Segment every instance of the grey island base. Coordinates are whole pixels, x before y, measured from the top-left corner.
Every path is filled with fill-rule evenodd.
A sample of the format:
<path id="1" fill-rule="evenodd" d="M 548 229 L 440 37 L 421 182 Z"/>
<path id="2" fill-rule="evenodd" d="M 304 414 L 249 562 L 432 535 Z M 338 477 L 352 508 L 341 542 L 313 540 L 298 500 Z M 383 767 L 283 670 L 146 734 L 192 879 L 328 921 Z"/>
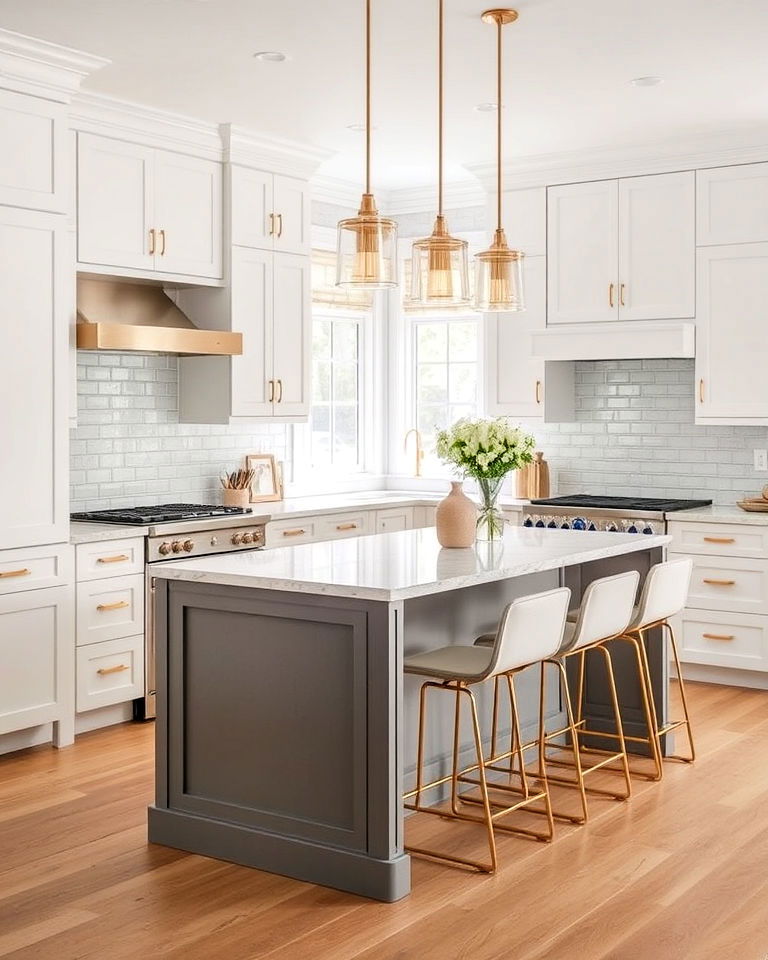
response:
<path id="1" fill-rule="evenodd" d="M 477 635 L 494 629 L 504 605 L 512 598 L 566 584 L 572 588 L 575 604 L 590 580 L 628 569 L 646 570 L 661 559 L 668 537 L 509 528 L 502 543 L 461 550 L 440 549 L 433 528 L 176 562 L 156 566 L 157 672 L 158 695 L 156 801 L 149 811 L 150 841 L 391 902 L 410 893 L 410 859 L 405 852 L 402 795 L 413 779 L 418 682 L 403 676 L 402 657 L 449 643 L 472 643 Z M 627 733 L 642 733 L 640 697 L 631 663 L 617 650 L 617 673 Z M 451 718 L 436 711 L 437 721 L 428 739 L 429 777 L 447 772 Z M 600 671 L 587 675 L 587 713 L 595 730 L 606 723 L 611 709 Z M 666 717 L 667 660 L 660 643 L 651 643 L 651 666 L 660 721 Z M 519 691 L 524 720 L 533 721 L 538 677 L 533 670 Z M 546 710 L 553 723 L 563 719 L 558 691 L 552 682 Z M 489 736 L 490 689 L 479 691 L 485 738 Z M 462 745 L 472 746 L 469 727 L 462 731 Z"/>

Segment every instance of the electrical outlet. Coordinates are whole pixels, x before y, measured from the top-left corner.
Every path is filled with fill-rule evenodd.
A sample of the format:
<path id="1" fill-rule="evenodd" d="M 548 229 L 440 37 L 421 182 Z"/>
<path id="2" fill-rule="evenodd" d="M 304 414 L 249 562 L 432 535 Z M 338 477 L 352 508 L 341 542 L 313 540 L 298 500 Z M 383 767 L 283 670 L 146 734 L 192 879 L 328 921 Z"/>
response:
<path id="1" fill-rule="evenodd" d="M 768 472 L 768 450 L 764 449 L 754 449 L 753 453 L 754 457 L 754 470 L 760 472 Z"/>

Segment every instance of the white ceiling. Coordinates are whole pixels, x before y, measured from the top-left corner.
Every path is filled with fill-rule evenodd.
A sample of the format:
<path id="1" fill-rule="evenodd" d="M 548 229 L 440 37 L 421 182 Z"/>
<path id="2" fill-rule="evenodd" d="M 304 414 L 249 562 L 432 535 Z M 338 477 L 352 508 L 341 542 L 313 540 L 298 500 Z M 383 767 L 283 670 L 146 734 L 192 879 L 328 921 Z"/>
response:
<path id="1" fill-rule="evenodd" d="M 335 150 L 320 172 L 357 182 L 361 175 L 363 136 L 345 128 L 363 118 L 363 0 L 0 0 L 0 26 L 111 58 L 112 63 L 85 82 L 87 89 L 215 122 L 231 121 L 259 131 Z M 648 142 L 730 128 L 740 132 L 768 122 L 767 0 L 558 0 L 519 0 L 520 20 L 505 30 L 507 156 L 511 157 Z M 434 177 L 436 0 L 375 0 L 374 7 L 374 187 L 397 188 L 430 183 Z M 494 99 L 494 31 L 479 20 L 484 0 L 446 0 L 447 176 L 455 181 L 468 178 L 463 165 L 493 160 L 495 114 L 475 112 L 475 104 Z M 251 54 L 264 49 L 285 51 L 290 59 L 283 63 L 257 62 Z M 627 83 L 633 77 L 659 74 L 665 81 L 658 87 L 634 88 Z"/>

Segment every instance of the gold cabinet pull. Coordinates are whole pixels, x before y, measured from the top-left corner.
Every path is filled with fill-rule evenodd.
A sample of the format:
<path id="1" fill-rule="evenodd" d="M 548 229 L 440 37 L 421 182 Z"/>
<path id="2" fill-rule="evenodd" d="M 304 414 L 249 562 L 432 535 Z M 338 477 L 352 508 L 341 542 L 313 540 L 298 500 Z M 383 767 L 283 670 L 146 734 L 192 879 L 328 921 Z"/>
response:
<path id="1" fill-rule="evenodd" d="M 269 394 L 269 402 L 273 404 L 275 397 L 275 381 L 272 379 L 268 380 L 270 393 Z"/>
<path id="2" fill-rule="evenodd" d="M 153 227 L 149 231 L 149 255 L 154 255 L 156 248 L 156 231 Z"/>
<path id="3" fill-rule="evenodd" d="M 127 561 L 130 559 L 129 555 L 123 554 L 119 554 L 119 555 L 100 557 L 97 558 L 97 563 L 102 564 L 107 564 L 123 562 Z"/>
<path id="4" fill-rule="evenodd" d="M 337 524 L 336 529 L 340 531 L 350 530 L 357 529 L 357 523 L 352 522 Z"/>
<path id="5" fill-rule="evenodd" d="M 112 667 L 102 668 L 97 669 L 97 673 L 102 676 L 122 672 L 129 669 L 129 666 L 124 664 L 120 664 Z"/>
<path id="6" fill-rule="evenodd" d="M 621 307 L 625 306 L 625 283 L 621 283 L 619 290 L 619 301 Z"/>
<path id="7" fill-rule="evenodd" d="M 166 233 L 165 229 L 161 229 L 159 232 L 161 243 L 161 247 L 159 252 L 160 256 L 165 255 L 166 251 Z"/>
<path id="8" fill-rule="evenodd" d="M 281 378 L 276 380 L 278 390 L 276 398 L 276 402 L 278 403 L 282 402 L 283 396 L 283 387 Z"/>
<path id="9" fill-rule="evenodd" d="M 735 639 L 735 635 L 724 635 L 709 633 L 703 633 L 702 635 L 704 639 L 708 639 L 722 641 L 731 641 Z"/>
<path id="10" fill-rule="evenodd" d="M 28 575 L 32 572 L 29 568 L 21 568 L 19 569 L 4 571 L 0 572 L 0 578 L 7 578 L 18 577 Z"/>
<path id="11" fill-rule="evenodd" d="M 704 402 L 704 380 L 703 378 L 699 380 L 699 402 L 703 404 Z"/>
<path id="12" fill-rule="evenodd" d="M 615 285 L 612 281 L 609 285 L 609 307 L 612 308 L 614 307 L 614 293 Z"/>
<path id="13" fill-rule="evenodd" d="M 541 392 L 542 388 L 542 384 L 541 380 L 536 380 L 535 389 L 535 398 L 536 404 L 540 405 L 542 401 Z"/>
<path id="14" fill-rule="evenodd" d="M 111 603 L 97 605 L 96 609 L 100 612 L 105 612 L 130 607 L 130 602 L 123 600 L 122 600 Z"/>
<path id="15" fill-rule="evenodd" d="M 281 213 L 277 214 L 278 228 L 277 236 L 278 240 L 282 235 L 283 229 L 283 217 Z"/>
<path id="16" fill-rule="evenodd" d="M 709 585 L 726 586 L 734 586 L 737 582 L 734 580 L 721 579 L 707 578 L 703 578 L 702 582 Z"/>
<path id="17" fill-rule="evenodd" d="M 704 536 L 703 538 L 704 542 L 710 543 L 721 544 L 732 544 L 736 542 L 734 538 L 722 537 Z"/>
<path id="18" fill-rule="evenodd" d="M 275 214 L 271 212 L 269 215 L 270 226 L 268 235 L 272 237 L 275 233 Z"/>
<path id="19" fill-rule="evenodd" d="M 296 529 L 284 530 L 282 535 L 285 537 L 289 537 L 302 535 L 306 533 L 305 529 L 301 528 L 294 528 Z"/>

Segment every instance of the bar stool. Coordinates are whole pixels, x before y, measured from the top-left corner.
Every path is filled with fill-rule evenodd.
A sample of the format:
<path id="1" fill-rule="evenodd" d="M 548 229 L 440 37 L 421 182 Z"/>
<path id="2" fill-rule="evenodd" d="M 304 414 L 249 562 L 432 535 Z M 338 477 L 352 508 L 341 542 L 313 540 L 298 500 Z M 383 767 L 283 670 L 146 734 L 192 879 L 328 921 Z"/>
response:
<path id="1" fill-rule="evenodd" d="M 606 645 L 610 640 L 623 636 L 632 618 L 639 577 L 637 570 L 624 573 L 593 581 L 586 589 L 575 621 L 569 620 L 566 624 L 563 643 L 556 655 L 544 660 L 557 668 L 566 710 L 566 726 L 545 734 L 545 747 L 565 735 L 569 737 L 573 760 L 566 760 L 544 755 L 546 765 L 573 768 L 576 779 L 557 776 L 547 772 L 544 764 L 539 772 L 546 780 L 579 790 L 582 816 L 553 812 L 553 818 L 579 824 L 586 823 L 588 818 L 587 792 L 624 800 L 631 795 L 631 783 L 617 692 L 610 653 Z M 619 750 L 605 751 L 583 745 L 581 741 L 585 734 L 603 736 L 602 732 L 587 731 L 582 716 L 586 654 L 592 650 L 598 650 L 604 658 L 613 711 Z M 625 793 L 585 785 L 585 777 L 616 762 L 620 763 L 626 786 Z M 579 656 L 578 714 L 574 716 L 565 662 L 572 656 Z M 601 759 L 588 766 L 584 764 L 584 755 L 601 755 Z M 540 700 L 544 703 L 546 679 L 542 668 Z M 489 634 L 476 639 L 477 646 L 488 646 Z M 498 684 L 495 690 L 494 715 L 498 710 Z M 563 745 L 553 744 L 562 752 Z M 526 750 L 530 743 L 521 747 Z"/>
<path id="2" fill-rule="evenodd" d="M 484 824 L 487 834 L 490 861 L 480 861 L 449 853 L 407 845 L 406 850 L 413 854 L 472 867 L 482 872 L 494 873 L 498 864 L 494 829 L 547 841 L 553 839 L 554 827 L 546 779 L 542 779 L 540 789 L 530 789 L 523 768 L 520 787 L 488 781 L 476 701 L 471 686 L 498 675 L 512 676 L 558 652 L 562 642 L 570 598 L 570 589 L 561 588 L 518 599 L 507 605 L 491 645 L 486 647 L 451 645 L 406 658 L 404 662 L 404 673 L 434 678 L 421 684 L 420 697 L 416 788 L 403 796 L 406 809 L 453 819 Z M 427 694 L 429 690 L 449 691 L 455 698 L 451 774 L 424 784 L 423 777 Z M 549 832 L 541 833 L 498 823 L 500 817 L 542 800 Z M 461 705 L 464 698 L 469 701 L 476 759 L 472 766 L 459 770 Z M 450 782 L 450 812 L 422 805 L 422 793 Z M 539 764 L 543 764 L 544 704 L 539 702 Z M 510 793 L 520 798 L 510 804 L 491 799 L 490 790 Z M 458 792 L 460 782 L 480 788 L 479 798 Z M 459 808 L 461 804 L 476 803 L 482 807 L 482 816 L 475 816 Z M 515 724 L 520 724 L 515 711 Z"/>

